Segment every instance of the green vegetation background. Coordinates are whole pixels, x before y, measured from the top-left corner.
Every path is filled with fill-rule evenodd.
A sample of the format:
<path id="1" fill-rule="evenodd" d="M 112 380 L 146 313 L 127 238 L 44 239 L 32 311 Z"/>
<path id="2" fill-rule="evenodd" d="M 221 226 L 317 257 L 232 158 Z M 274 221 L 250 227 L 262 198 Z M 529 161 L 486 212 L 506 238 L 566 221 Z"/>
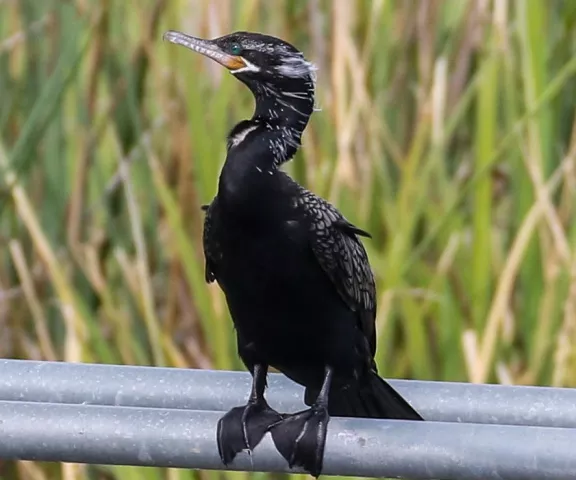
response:
<path id="1" fill-rule="evenodd" d="M 226 133 L 236 121 L 251 115 L 252 99 L 248 90 L 217 65 L 160 39 L 166 29 L 180 29 L 199 36 L 213 37 L 238 29 L 263 31 L 290 40 L 318 65 L 318 107 L 304 138 L 303 148 L 287 168 L 301 183 L 335 203 L 348 218 L 375 237 L 365 242 L 378 281 L 378 363 L 385 377 L 566 386 L 576 386 L 576 123 L 576 2 L 535 0 L 405 0 L 401 1 L 295 0 L 0 0 L 0 357 L 225 369 L 238 369 L 233 330 L 219 289 L 203 282 L 202 204 L 211 201 L 224 155 Z M 268 475 L 13 462 L 0 463 L 0 476 L 7 479 L 187 479 L 195 477 L 263 477 Z"/>

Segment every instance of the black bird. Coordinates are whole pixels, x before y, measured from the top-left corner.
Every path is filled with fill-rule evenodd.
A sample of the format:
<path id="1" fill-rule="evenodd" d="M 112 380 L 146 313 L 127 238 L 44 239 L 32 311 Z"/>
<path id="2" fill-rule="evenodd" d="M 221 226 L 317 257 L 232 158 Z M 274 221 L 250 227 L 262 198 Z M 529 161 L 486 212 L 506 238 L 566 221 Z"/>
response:
<path id="1" fill-rule="evenodd" d="M 376 343 L 375 321 L 376 301 L 375 283 L 365 250 L 358 236 L 371 236 L 349 222 L 331 204 L 302 187 L 279 168 L 293 157 L 300 145 L 302 134 L 314 109 L 314 68 L 294 46 L 275 37 L 251 32 L 237 32 L 211 40 L 200 39 L 171 30 L 163 38 L 202 54 L 224 66 L 251 90 L 255 99 L 255 110 L 251 119 L 241 121 L 230 132 L 227 139 L 227 156 L 219 178 L 218 193 L 206 210 L 203 239 L 207 282 L 217 281 L 224 292 L 236 331 L 239 356 L 253 375 L 253 386 L 247 405 L 232 409 L 219 421 L 217 435 L 219 452 L 224 464 L 229 464 L 240 450 L 252 450 L 269 429 L 277 448 L 292 466 L 299 465 L 316 477 L 321 473 L 326 432 L 329 416 L 338 416 L 422 420 L 421 416 L 386 382 L 378 376 L 374 358 Z M 267 404 L 264 395 L 269 365 L 305 387 L 305 402 L 312 408 L 293 414 L 279 414 Z"/>

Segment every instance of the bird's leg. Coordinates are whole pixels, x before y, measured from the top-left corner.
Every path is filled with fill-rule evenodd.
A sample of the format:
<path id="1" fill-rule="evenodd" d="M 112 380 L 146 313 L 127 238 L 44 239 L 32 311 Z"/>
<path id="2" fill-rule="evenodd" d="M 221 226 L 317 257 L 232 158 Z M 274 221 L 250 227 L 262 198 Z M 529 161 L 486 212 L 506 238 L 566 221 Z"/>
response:
<path id="1" fill-rule="evenodd" d="M 318 396 L 311 408 L 291 415 L 285 415 L 285 419 L 272 427 L 271 431 L 272 437 L 277 449 L 288 462 L 290 467 L 301 466 L 313 476 L 318 477 L 322 471 L 324 450 L 329 419 L 328 408 L 328 400 L 333 371 L 331 367 L 326 367 L 322 386 Z"/>
<path id="2" fill-rule="evenodd" d="M 225 465 L 231 463 L 237 454 L 243 450 L 251 451 L 256 447 L 270 427 L 282 419 L 282 416 L 268 405 L 264 397 L 264 393 L 266 385 L 267 365 L 258 364 L 254 366 L 252 387 L 247 405 L 233 408 L 220 419 L 217 426 L 217 441 L 219 453 L 222 461 Z"/>

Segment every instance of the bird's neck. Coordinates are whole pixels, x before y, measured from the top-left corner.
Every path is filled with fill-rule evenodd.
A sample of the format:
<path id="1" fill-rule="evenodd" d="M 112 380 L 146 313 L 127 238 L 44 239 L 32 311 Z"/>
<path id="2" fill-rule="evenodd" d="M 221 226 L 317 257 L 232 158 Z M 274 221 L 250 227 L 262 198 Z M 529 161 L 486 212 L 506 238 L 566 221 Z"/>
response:
<path id="1" fill-rule="evenodd" d="M 255 111 L 250 121 L 252 125 L 260 127 L 262 140 L 267 140 L 270 148 L 270 155 L 268 159 L 268 169 L 275 169 L 285 162 L 290 160 L 297 151 L 301 143 L 301 137 L 307 125 L 314 108 L 314 96 L 313 83 L 309 80 L 293 80 L 280 86 L 273 86 L 266 84 L 259 84 L 252 89 L 255 99 Z"/>
<path id="2" fill-rule="evenodd" d="M 256 103 L 254 114 L 251 119 L 240 122 L 229 132 L 227 157 L 220 177 L 219 188 L 219 196 L 226 198 L 232 203 L 236 204 L 261 200 L 263 190 L 273 190 L 278 168 L 294 156 L 300 146 L 302 134 L 314 109 L 314 100 L 312 88 L 307 82 L 302 88 L 296 88 L 277 90 L 267 87 L 253 91 Z"/>
<path id="3" fill-rule="evenodd" d="M 314 108 L 314 98 L 312 89 L 303 87 L 278 90 L 263 86 L 261 91 L 255 93 L 256 106 L 252 121 L 270 126 L 280 144 L 285 140 L 284 150 L 287 152 L 275 161 L 277 166 L 291 159 L 299 147 L 302 134 L 307 125 Z"/>

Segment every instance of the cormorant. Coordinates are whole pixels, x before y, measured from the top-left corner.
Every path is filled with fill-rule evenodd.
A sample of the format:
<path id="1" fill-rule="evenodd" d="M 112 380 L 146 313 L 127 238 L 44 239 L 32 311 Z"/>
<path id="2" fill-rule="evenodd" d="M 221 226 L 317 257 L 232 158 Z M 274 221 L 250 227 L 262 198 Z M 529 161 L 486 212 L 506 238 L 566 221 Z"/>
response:
<path id="1" fill-rule="evenodd" d="M 219 453 L 224 464 L 229 464 L 240 450 L 252 450 L 269 430 L 278 450 L 292 466 L 299 465 L 316 477 L 321 473 L 327 425 L 330 415 L 359 417 L 422 420 L 421 416 L 378 374 L 374 358 L 376 343 L 375 323 L 376 299 L 375 283 L 365 250 L 358 236 L 371 237 L 368 233 L 354 226 L 331 204 L 302 187 L 279 168 L 293 157 L 300 145 L 302 134 L 314 109 L 314 68 L 294 46 L 275 37 L 251 32 L 237 32 L 211 40 L 201 39 L 176 31 L 168 31 L 163 38 L 204 55 L 224 66 L 251 90 L 256 101 L 253 118 L 240 121 L 227 136 L 227 155 L 219 179 L 217 195 L 206 210 L 203 238 L 206 282 L 217 281 L 224 293 L 236 331 L 238 353 L 254 379 L 247 405 L 233 408 L 219 420 L 217 432 Z M 269 365 L 305 387 L 305 403 L 312 408 L 293 414 L 279 414 L 267 404 L 264 395 Z"/>

